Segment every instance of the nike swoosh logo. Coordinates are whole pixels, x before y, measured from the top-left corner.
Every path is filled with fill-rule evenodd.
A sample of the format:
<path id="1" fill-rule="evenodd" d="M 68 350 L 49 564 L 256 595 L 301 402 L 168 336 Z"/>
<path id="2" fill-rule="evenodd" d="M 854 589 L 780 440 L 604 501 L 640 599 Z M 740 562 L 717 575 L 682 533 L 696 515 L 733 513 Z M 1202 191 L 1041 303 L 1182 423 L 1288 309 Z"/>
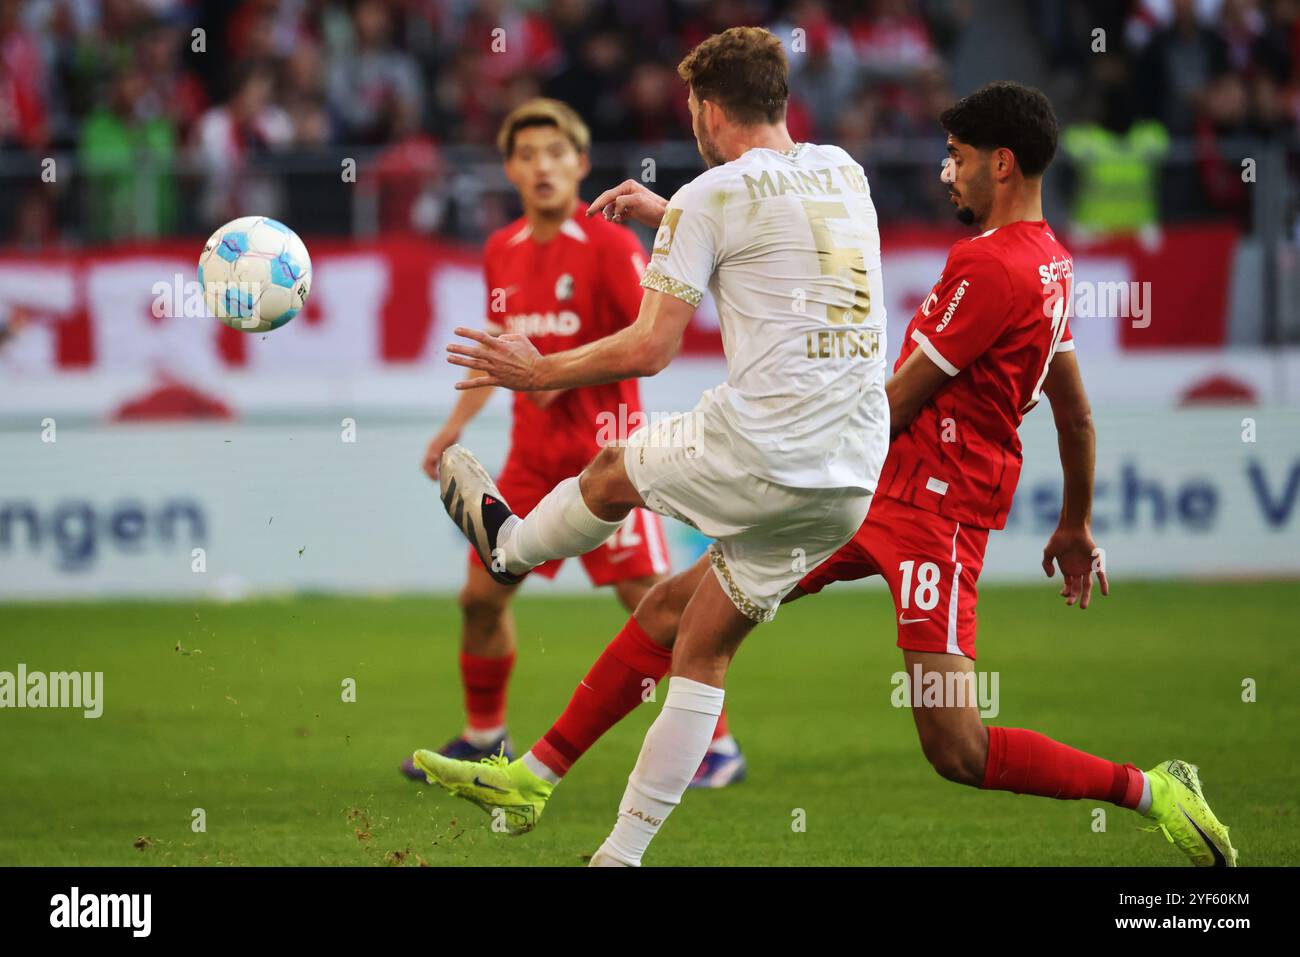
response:
<path id="1" fill-rule="evenodd" d="M 633 550 L 623 552 L 611 553 L 607 555 L 607 561 L 612 564 L 619 563 L 640 553 Z"/>
<path id="2" fill-rule="evenodd" d="M 507 789 L 498 787 L 485 783 L 477 775 L 473 780 L 473 784 L 479 787 L 500 793 L 507 793 Z"/>
<path id="3" fill-rule="evenodd" d="M 1179 803 L 1178 809 L 1201 838 L 1205 842 L 1212 852 L 1215 860 L 1214 867 L 1227 867 L 1226 859 L 1215 843 L 1209 837 L 1196 823 Z"/>
<path id="4" fill-rule="evenodd" d="M 930 620 L 926 617 L 912 619 L 906 619 L 900 614 L 898 621 L 903 625 L 924 622 Z"/>

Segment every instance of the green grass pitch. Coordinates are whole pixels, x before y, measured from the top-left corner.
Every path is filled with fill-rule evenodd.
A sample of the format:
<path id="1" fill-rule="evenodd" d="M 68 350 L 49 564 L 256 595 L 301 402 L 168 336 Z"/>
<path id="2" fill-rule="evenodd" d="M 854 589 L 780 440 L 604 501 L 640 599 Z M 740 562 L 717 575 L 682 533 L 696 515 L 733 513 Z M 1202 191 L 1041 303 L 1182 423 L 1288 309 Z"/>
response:
<path id="1" fill-rule="evenodd" d="M 456 607 L 450 598 L 355 599 L 312 597 L 224 605 L 199 602 L 0 605 L 0 670 L 103 671 L 105 711 L 96 721 L 67 710 L 0 711 L 0 762 L 6 782 L 0 808 L 0 865 L 578 865 L 606 835 L 640 743 L 658 705 L 645 705 L 603 739 L 559 787 L 537 831 L 520 837 L 493 834 L 479 809 L 399 776 L 396 765 L 415 747 L 441 745 L 460 725 Z M 964 788 L 939 779 L 920 755 L 909 713 L 890 706 L 891 675 L 902 667 L 888 598 L 882 591 L 832 590 L 788 608 L 746 640 L 727 689 L 733 729 L 750 761 L 750 780 L 722 792 L 690 792 L 649 851 L 646 865 L 1186 865 L 1160 834 L 1141 833 L 1133 814 L 1106 806 L 1105 832 L 1094 831 L 1093 802 L 1061 802 Z M 1300 863 L 1297 755 L 1300 751 L 1300 668 L 1294 650 L 1296 583 L 1277 583 L 1122 583 L 1085 613 L 1062 607 L 1052 585 L 985 588 L 981 596 L 980 669 L 1000 673 L 1000 724 L 1033 728 L 1085 750 L 1146 767 L 1176 755 L 1198 763 L 1210 803 L 1231 829 L 1244 866 Z M 625 618 L 610 594 L 554 598 L 541 591 L 517 604 L 520 646 L 510 704 L 511 733 L 522 750 L 547 728 L 588 666 Z M 1258 701 L 1242 702 L 1243 679 L 1254 679 Z M 341 700 L 346 678 L 356 681 L 356 702 Z M 196 807 L 206 814 L 206 832 L 190 827 Z"/>

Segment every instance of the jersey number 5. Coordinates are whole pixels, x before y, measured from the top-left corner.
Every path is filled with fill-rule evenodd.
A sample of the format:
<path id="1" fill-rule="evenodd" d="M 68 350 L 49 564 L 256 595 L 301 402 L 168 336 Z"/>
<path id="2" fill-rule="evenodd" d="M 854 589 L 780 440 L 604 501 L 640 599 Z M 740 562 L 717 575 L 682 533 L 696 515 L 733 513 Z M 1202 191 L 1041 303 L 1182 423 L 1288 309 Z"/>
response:
<path id="1" fill-rule="evenodd" d="M 853 304 L 849 307 L 827 307 L 827 320 L 831 325 L 856 324 L 864 323 L 870 312 L 871 301 L 864 256 L 861 248 L 837 246 L 827 223 L 827 219 L 849 219 L 849 214 L 843 202 L 802 199 L 802 204 L 809 221 L 817 252 L 822 275 L 847 279 L 853 287 Z"/>

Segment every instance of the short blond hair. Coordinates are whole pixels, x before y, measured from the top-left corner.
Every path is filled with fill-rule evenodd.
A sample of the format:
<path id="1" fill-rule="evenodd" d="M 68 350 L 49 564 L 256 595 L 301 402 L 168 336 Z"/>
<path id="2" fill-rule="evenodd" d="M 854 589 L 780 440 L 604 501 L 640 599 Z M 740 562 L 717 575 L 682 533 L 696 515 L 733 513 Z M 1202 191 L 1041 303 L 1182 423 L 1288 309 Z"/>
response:
<path id="1" fill-rule="evenodd" d="M 781 41 L 768 30 L 758 27 L 733 27 L 709 37 L 694 47 L 678 65 L 678 74 L 688 84 L 698 100 L 710 100 L 719 105 L 733 122 L 748 126 L 781 121 L 785 118 L 788 98 L 788 63 Z"/>
<path id="2" fill-rule="evenodd" d="M 497 136 L 497 145 L 504 159 L 512 155 L 516 135 L 523 129 L 542 126 L 554 127 L 569 140 L 580 154 L 589 153 L 591 141 L 590 131 L 577 112 L 561 101 L 548 98 L 534 98 L 513 109 L 502 123 Z"/>

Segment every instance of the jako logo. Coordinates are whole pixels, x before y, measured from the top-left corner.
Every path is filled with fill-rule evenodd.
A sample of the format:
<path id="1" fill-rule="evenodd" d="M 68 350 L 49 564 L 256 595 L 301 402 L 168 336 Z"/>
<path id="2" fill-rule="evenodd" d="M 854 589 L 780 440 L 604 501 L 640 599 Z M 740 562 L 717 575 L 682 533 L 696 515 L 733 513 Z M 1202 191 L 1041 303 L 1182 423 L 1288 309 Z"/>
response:
<path id="1" fill-rule="evenodd" d="M 135 937 L 148 937 L 151 930 L 151 894 L 89 894 L 82 897 L 77 886 L 72 886 L 70 894 L 55 894 L 51 899 L 50 926 L 56 928 L 131 928 Z"/>
<path id="2" fill-rule="evenodd" d="M 92 564 L 105 544 L 123 553 L 144 553 L 153 541 L 165 546 L 202 544 L 206 535 L 206 520 L 202 506 L 192 499 L 171 499 L 151 508 L 140 502 L 123 502 L 106 509 L 84 500 L 63 501 L 44 513 L 35 502 L 12 500 L 0 503 L 0 556 L 18 547 L 19 527 L 23 529 L 22 540 L 27 550 L 39 553 L 48 546 L 53 549 L 55 564 L 62 569 L 72 571 L 85 569 Z"/>

